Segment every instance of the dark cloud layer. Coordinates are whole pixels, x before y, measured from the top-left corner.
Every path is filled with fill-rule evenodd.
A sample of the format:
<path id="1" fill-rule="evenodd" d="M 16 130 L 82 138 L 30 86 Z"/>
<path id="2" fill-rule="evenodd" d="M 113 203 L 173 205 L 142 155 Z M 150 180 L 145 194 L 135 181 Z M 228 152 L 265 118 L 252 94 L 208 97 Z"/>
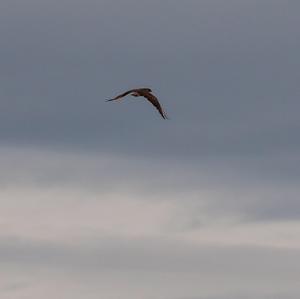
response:
<path id="1" fill-rule="evenodd" d="M 207 276 L 214 275 L 219 271 L 220 276 L 224 275 L 231 267 L 237 272 L 250 277 L 260 276 L 266 279 L 271 267 L 275 271 L 278 279 L 288 279 L 295 280 L 295 274 L 299 272 L 299 263 L 295 262 L 298 258 L 300 253 L 298 249 L 279 249 L 250 246 L 197 246 L 187 243 L 172 241 L 165 238 L 140 238 L 136 239 L 118 238 L 99 238 L 92 240 L 86 240 L 86 242 L 65 244 L 45 242 L 34 242 L 27 240 L 0 240 L 1 248 L 0 256 L 2 263 L 14 263 L 37 267 L 43 266 L 55 268 L 61 266 L 63 270 L 90 271 L 104 271 L 108 269 L 119 271 L 123 271 L 160 272 L 189 272 L 196 273 L 202 270 Z M 264 261 L 260 268 L 257 264 L 257 260 Z M 278 263 L 273 261 L 277 259 Z"/>
<path id="2" fill-rule="evenodd" d="M 298 86 L 299 70 L 299 19 L 296 13 L 299 7 L 296 2 L 266 1 L 190 1 L 183 3 L 172 1 L 87 1 L 83 3 L 79 1 L 14 1 L 1 3 L 2 34 L 1 61 L 1 138 L 3 142 L 16 142 L 92 146 L 105 151 L 127 152 L 182 156 L 187 155 L 197 156 L 239 154 L 256 155 L 268 152 L 298 150 L 299 143 L 296 137 L 299 130 L 298 112 L 299 108 L 299 90 Z M 147 103 L 134 103 L 131 99 L 119 105 L 107 104 L 103 100 L 127 88 L 140 85 L 150 85 L 161 99 L 171 118 L 170 122 L 163 122 Z"/>

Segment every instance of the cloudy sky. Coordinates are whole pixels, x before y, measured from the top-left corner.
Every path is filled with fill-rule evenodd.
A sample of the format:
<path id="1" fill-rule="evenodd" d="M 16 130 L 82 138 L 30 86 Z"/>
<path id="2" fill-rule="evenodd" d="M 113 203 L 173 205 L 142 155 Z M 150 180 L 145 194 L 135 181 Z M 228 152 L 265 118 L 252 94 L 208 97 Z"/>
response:
<path id="1" fill-rule="evenodd" d="M 0 231 L 0 298 L 5 299 L 99 299 L 295 299 L 300 297 L 300 140 L 299 135 L 300 81 L 300 2 L 287 0 L 59 0 L 1 0 L 0 5 Z M 171 120 L 165 121 L 148 103 L 131 98 L 121 103 L 107 103 L 103 101 L 129 88 L 148 85 L 160 99 Z"/>

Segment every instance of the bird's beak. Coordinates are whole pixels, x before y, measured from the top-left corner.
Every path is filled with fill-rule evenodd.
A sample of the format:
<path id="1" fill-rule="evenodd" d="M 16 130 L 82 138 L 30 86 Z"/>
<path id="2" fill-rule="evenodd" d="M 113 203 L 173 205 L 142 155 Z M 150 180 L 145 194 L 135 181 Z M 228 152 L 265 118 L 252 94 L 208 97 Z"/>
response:
<path id="1" fill-rule="evenodd" d="M 113 101 L 115 99 L 107 99 L 106 102 Z"/>

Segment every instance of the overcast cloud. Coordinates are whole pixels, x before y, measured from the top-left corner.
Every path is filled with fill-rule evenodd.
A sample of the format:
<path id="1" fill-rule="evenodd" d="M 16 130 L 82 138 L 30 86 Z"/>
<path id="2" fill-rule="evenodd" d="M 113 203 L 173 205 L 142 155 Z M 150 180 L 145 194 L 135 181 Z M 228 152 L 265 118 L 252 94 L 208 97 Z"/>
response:
<path id="1" fill-rule="evenodd" d="M 299 299 L 300 255 L 300 155 L 299 122 L 300 36 L 299 3 L 295 1 L 263 0 L 190 0 L 186 1 L 106 0 L 5 0 L 0 2 L 0 254 L 0 297 L 4 299 L 38 298 L 91 299 L 97 298 L 120 299 Z M 145 101 L 129 98 L 121 103 L 104 103 L 107 99 L 129 88 L 148 85 L 159 98 L 171 120 L 166 121 Z"/>

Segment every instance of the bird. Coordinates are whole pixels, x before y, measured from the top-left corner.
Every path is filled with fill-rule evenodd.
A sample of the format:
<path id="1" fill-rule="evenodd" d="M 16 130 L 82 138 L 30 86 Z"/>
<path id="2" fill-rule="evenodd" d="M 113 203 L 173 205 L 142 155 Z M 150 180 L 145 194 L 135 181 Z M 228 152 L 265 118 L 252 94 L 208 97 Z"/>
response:
<path id="1" fill-rule="evenodd" d="M 106 102 L 119 100 L 126 96 L 130 94 L 131 96 L 138 97 L 143 97 L 147 99 L 158 111 L 162 117 L 164 119 L 168 119 L 167 115 L 166 114 L 162 108 L 157 98 L 152 94 L 152 90 L 149 88 L 139 88 L 135 89 L 132 89 L 125 92 L 111 99 L 107 99 Z"/>

